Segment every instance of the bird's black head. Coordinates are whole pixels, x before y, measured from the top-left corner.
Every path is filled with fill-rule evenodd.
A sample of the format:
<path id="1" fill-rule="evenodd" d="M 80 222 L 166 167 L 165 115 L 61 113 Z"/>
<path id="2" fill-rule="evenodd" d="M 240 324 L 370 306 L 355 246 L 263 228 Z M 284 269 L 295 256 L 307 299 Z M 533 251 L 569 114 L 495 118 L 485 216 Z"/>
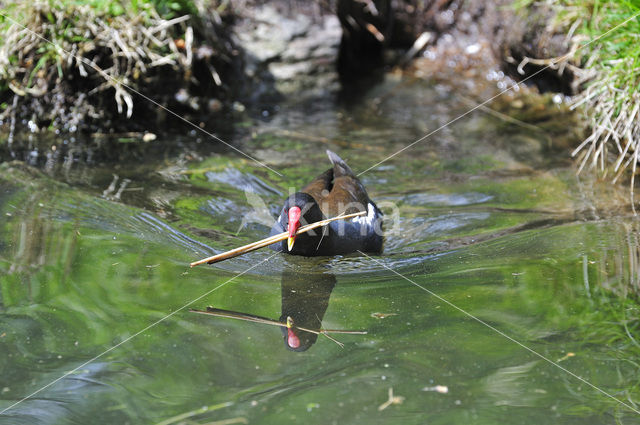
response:
<path id="1" fill-rule="evenodd" d="M 298 207 L 301 211 L 302 217 L 306 219 L 304 224 L 307 224 L 324 219 L 323 215 L 315 199 L 309 194 L 302 192 L 296 192 L 288 197 L 285 201 L 283 208 L 283 212 L 288 212 L 291 207 Z"/>
<path id="2" fill-rule="evenodd" d="M 301 227 L 324 219 L 325 218 L 316 201 L 312 196 L 302 192 L 297 192 L 286 199 L 284 206 L 279 218 L 280 223 L 285 230 L 289 232 L 289 237 L 287 243 L 287 247 L 289 252 L 305 255 L 306 252 L 312 249 L 317 249 L 317 245 L 321 237 L 322 230 L 318 229 L 300 235 L 296 235 L 297 230 Z"/>

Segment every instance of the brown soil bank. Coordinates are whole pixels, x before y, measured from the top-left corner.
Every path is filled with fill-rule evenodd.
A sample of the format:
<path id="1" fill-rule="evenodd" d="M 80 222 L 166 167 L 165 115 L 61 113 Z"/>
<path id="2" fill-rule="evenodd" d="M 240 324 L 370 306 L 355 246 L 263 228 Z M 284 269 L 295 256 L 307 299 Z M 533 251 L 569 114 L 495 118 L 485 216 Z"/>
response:
<path id="1" fill-rule="evenodd" d="M 169 110 L 197 123 L 204 110 L 219 111 L 234 91 L 233 78 L 221 79 L 240 70 L 237 52 L 230 37 L 233 15 L 216 2 L 195 2 L 178 10 L 165 10 L 163 14 L 150 2 L 139 2 L 135 5 L 116 2 L 103 4 L 119 7 L 116 11 L 98 6 L 58 0 L 46 2 L 28 0 L 2 10 L 6 17 L 0 21 L 3 31 L 0 41 L 0 102 L 4 107 L 0 116 L 3 126 L 10 130 L 36 132 L 44 129 L 59 132 L 102 132 L 142 131 L 162 127 Z"/>
<path id="2" fill-rule="evenodd" d="M 544 62 L 527 59 L 559 56 L 570 49 L 565 36 L 548 31 L 551 12 L 540 7 L 517 13 L 512 1 L 450 0 L 339 0 L 335 2 L 301 2 L 285 0 L 266 2 L 257 1 L 234 4 L 226 2 L 195 2 L 202 6 L 188 15 L 161 17 L 152 9 L 114 16 L 83 6 L 69 6 L 57 0 L 24 10 L 25 23 L 5 21 L 6 29 L 0 48 L 0 102 L 5 106 L 1 116 L 3 127 L 12 131 L 50 129 L 66 132 L 83 131 L 104 132 L 143 131 L 172 128 L 182 122 L 167 109 L 200 126 L 217 131 L 229 122 L 227 113 L 255 109 L 264 113 L 280 96 L 318 96 L 345 86 L 392 65 L 415 63 L 415 58 L 431 58 L 430 73 L 449 72 L 451 67 L 501 69 L 520 80 L 540 70 Z M 570 70 L 547 69 L 529 80 L 543 91 L 572 93 L 574 77 Z M 44 40 L 55 40 L 56 46 Z"/>
<path id="3" fill-rule="evenodd" d="M 567 53 L 570 47 L 570 39 L 563 33 L 553 32 L 551 23 L 554 17 L 552 10 L 543 6 L 532 6 L 518 11 L 513 0 L 484 1 L 479 0 L 380 0 L 374 1 L 338 0 L 337 12 L 343 27 L 343 35 L 338 66 L 343 80 L 356 79 L 362 73 L 389 62 L 404 64 L 416 56 L 431 58 L 436 63 L 428 68 L 437 73 L 466 61 L 467 67 L 478 66 L 502 70 L 517 80 L 527 79 L 528 83 L 536 86 L 542 91 L 549 91 L 571 94 L 575 93 L 574 76 L 570 69 L 545 68 L 547 63 L 540 59 L 558 57 Z"/>

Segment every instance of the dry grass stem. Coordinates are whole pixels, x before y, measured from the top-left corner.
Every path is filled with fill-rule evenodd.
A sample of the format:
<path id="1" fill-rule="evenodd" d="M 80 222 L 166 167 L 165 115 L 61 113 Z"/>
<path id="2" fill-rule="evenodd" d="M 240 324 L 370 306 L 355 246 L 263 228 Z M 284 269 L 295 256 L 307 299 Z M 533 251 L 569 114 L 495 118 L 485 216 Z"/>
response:
<path id="1" fill-rule="evenodd" d="M 8 82 L 8 88 L 19 97 L 62 96 L 66 95 L 61 80 L 75 74 L 83 78 L 89 78 L 93 88 L 88 90 L 93 95 L 113 88 L 117 112 L 132 117 L 134 104 L 131 92 L 126 86 L 136 86 L 151 68 L 163 66 L 181 66 L 189 70 L 192 58 L 190 52 L 193 41 L 193 30 L 186 23 L 191 17 L 187 15 L 168 20 L 162 19 L 153 7 L 142 7 L 133 18 L 129 12 L 114 16 L 93 6 L 74 3 L 36 1 L 14 6 L 11 15 L 5 10 L 6 21 L 0 51 L 0 79 Z M 183 33 L 187 36 L 187 49 L 181 51 L 174 45 L 174 36 Z M 87 113 L 98 117 L 100 112 L 85 102 L 80 109 L 87 108 Z"/>
<path id="2" fill-rule="evenodd" d="M 282 233 L 254 242 L 250 244 L 221 253 L 195 262 L 190 263 L 190 268 L 205 263 L 211 264 L 245 254 L 278 242 L 285 240 L 288 236 L 288 232 L 282 232 Z M 367 211 L 362 211 L 356 213 L 341 215 L 331 218 L 319 221 L 299 228 L 296 235 L 302 234 L 319 227 L 325 226 L 331 222 L 337 220 L 353 218 L 359 216 L 365 215 Z"/>

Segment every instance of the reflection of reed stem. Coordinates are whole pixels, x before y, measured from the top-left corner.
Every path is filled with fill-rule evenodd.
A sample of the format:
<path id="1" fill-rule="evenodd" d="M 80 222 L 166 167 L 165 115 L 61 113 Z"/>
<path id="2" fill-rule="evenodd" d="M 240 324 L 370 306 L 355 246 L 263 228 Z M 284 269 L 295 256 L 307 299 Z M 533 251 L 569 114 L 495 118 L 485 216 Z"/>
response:
<path id="1" fill-rule="evenodd" d="M 209 307 L 208 306 L 206 311 L 193 309 L 190 309 L 190 312 L 220 317 L 230 318 L 257 323 L 259 323 L 287 328 L 289 324 L 254 315 Z M 345 345 L 328 335 L 330 333 L 347 334 L 362 335 L 367 334 L 367 331 L 338 330 L 334 329 L 324 329 L 314 330 L 297 326 L 296 326 L 294 322 L 293 327 L 302 331 L 325 336 L 329 339 L 342 347 Z"/>

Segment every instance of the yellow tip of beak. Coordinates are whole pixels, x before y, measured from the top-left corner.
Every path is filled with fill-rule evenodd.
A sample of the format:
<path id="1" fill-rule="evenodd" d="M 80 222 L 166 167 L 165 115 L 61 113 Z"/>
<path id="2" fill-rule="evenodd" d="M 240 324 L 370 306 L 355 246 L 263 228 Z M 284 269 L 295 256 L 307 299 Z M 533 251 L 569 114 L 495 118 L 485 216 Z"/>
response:
<path id="1" fill-rule="evenodd" d="M 291 251 L 294 245 L 295 237 L 288 237 L 287 241 L 288 251 Z"/>

